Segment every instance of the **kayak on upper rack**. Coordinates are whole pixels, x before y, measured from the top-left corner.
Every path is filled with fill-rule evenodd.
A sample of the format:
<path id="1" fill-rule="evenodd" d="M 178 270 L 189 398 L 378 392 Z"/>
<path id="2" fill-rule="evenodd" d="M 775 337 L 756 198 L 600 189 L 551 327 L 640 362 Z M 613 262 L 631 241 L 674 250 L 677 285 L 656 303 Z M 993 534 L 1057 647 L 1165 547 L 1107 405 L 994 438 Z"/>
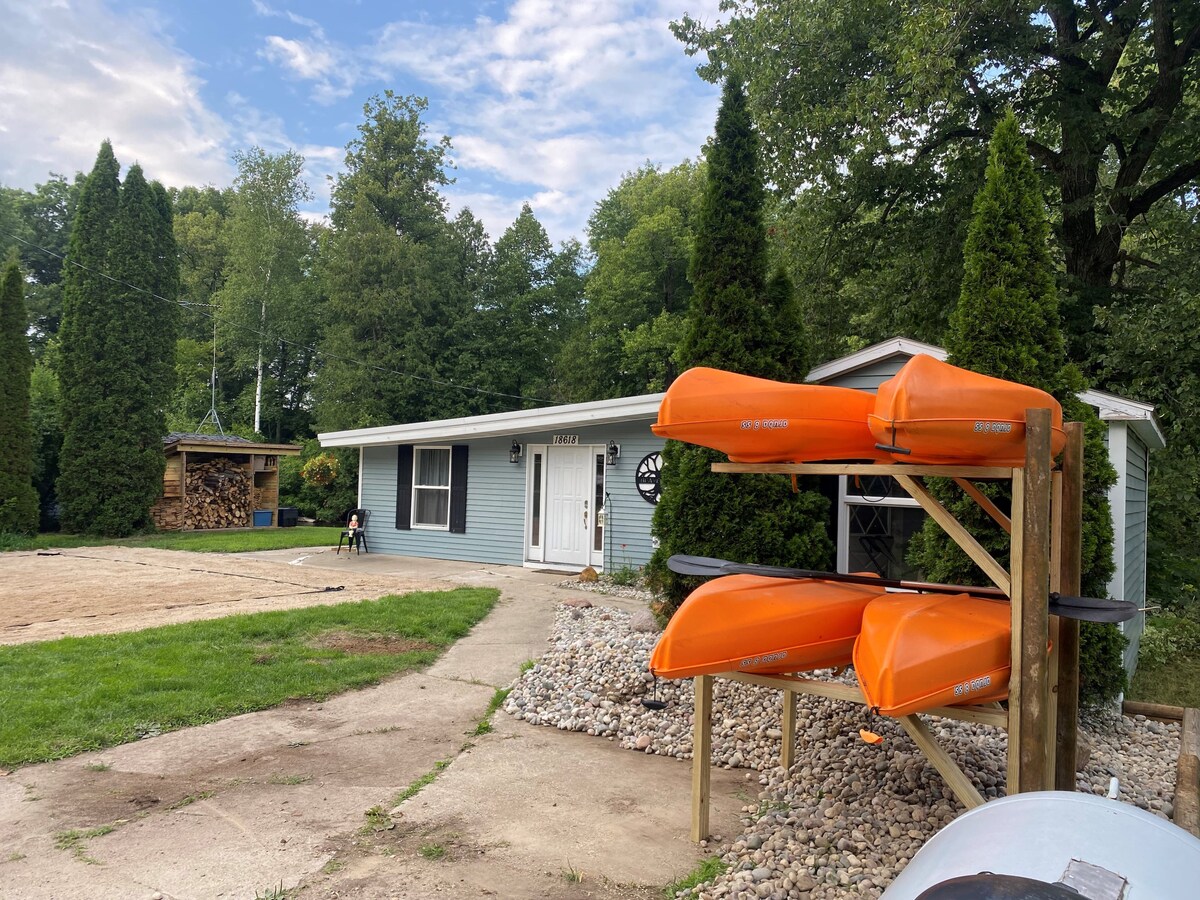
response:
<path id="1" fill-rule="evenodd" d="M 1058 455 L 1065 443 L 1061 406 L 1050 394 L 1030 386 L 975 373 L 918 353 L 897 374 L 880 385 L 877 395 L 854 389 L 822 385 L 784 383 L 700 366 L 686 371 L 670 386 L 661 404 L 657 422 L 650 427 L 656 435 L 707 447 L 726 453 L 731 461 L 742 463 L 777 463 L 834 461 L 899 462 L 983 466 L 1023 466 L 1025 449 L 1025 410 L 1035 407 L 1051 410 L 1052 455 Z"/>
<path id="2" fill-rule="evenodd" d="M 689 369 L 673 382 L 661 403 L 657 422 L 650 427 L 656 435 L 707 447 L 726 453 L 731 461 L 744 463 L 807 462 L 826 460 L 888 460 L 888 453 L 878 450 L 866 420 L 876 401 L 872 394 L 848 388 L 779 382 L 703 367 Z"/>
<path id="3" fill-rule="evenodd" d="M 867 414 L 870 430 L 881 448 L 887 447 L 896 460 L 911 463 L 991 466 L 1023 466 L 1025 461 L 1026 409 L 1047 408 L 1051 415 L 1051 456 L 1056 456 L 1065 446 L 1061 406 L 1051 394 L 1036 388 L 959 368 L 924 354 L 916 354 L 897 373 L 879 386 L 873 409 Z"/>

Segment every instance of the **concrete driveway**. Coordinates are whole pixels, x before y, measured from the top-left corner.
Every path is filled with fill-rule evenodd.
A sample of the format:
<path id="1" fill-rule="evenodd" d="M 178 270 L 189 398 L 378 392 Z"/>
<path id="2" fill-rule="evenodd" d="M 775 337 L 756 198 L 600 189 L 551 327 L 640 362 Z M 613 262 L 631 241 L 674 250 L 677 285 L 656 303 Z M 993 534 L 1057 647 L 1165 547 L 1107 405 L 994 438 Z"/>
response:
<path id="1" fill-rule="evenodd" d="M 705 852 L 688 840 L 691 764 L 622 750 L 602 739 L 526 725 L 497 712 L 491 734 L 472 734 L 495 690 L 511 683 L 523 662 L 541 655 L 558 605 L 578 593 L 556 586 L 563 577 L 519 568 L 370 555 L 347 559 L 327 551 L 288 550 L 222 558 L 223 566 L 307 573 L 327 581 L 330 569 L 383 585 L 483 585 L 501 588 L 501 599 L 487 618 L 429 669 L 318 703 L 295 703 L 52 763 L 24 767 L 0 777 L 0 898 L 249 898 L 264 896 L 388 898 L 463 897 L 658 897 L 663 884 L 694 868 Z M 746 785 L 744 773 L 714 771 L 712 825 L 719 834 L 733 834 Z M 406 803 L 393 805 L 398 793 L 434 772 L 437 777 Z M 595 602 L 630 609 L 628 600 L 592 598 Z"/>

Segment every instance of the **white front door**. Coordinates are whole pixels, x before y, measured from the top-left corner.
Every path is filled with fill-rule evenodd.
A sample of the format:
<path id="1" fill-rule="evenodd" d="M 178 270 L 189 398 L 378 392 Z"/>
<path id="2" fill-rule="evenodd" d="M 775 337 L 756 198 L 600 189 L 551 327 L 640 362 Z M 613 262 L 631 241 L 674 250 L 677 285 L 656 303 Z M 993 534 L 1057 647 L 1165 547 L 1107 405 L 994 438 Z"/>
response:
<path id="1" fill-rule="evenodd" d="M 547 448 L 545 562 L 566 565 L 588 566 L 591 553 L 591 539 L 595 513 L 592 487 L 594 478 L 592 467 L 593 450 L 589 447 L 567 447 L 553 446 Z"/>

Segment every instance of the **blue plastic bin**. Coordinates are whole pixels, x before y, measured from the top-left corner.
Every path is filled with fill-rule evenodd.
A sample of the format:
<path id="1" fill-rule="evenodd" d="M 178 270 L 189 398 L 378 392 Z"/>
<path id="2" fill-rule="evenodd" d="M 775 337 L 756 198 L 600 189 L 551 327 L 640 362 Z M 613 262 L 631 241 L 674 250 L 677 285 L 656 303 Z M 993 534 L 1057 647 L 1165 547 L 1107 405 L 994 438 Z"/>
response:
<path id="1" fill-rule="evenodd" d="M 255 510 L 253 514 L 253 521 L 254 527 L 268 527 L 272 525 L 272 511 L 267 508 L 262 510 Z"/>

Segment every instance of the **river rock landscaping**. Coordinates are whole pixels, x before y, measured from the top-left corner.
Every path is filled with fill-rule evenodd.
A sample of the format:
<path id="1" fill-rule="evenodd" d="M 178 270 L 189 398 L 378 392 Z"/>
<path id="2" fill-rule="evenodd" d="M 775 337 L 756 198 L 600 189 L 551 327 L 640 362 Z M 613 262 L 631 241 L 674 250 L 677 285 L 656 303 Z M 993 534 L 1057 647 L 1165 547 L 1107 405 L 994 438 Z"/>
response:
<path id="1" fill-rule="evenodd" d="M 862 705 L 802 695 L 798 699 L 796 764 L 789 770 L 780 768 L 782 695 L 779 691 L 717 679 L 714 689 L 712 764 L 746 771 L 741 835 L 713 836 L 710 847 L 728 868 L 719 878 L 682 893 L 680 897 L 821 900 L 851 896 L 878 897 L 928 838 L 964 809 L 895 720 L 868 716 Z M 692 758 L 692 679 L 654 682 L 646 667 L 659 631 L 649 610 L 632 613 L 591 605 L 581 595 L 580 605 L 564 606 L 557 615 L 548 652 L 516 681 L 503 709 L 519 720 L 604 737 L 628 749 L 686 760 Z M 1080 729 L 1087 762 L 1077 774 L 1078 790 L 1104 795 L 1116 776 L 1122 800 L 1166 817 L 1170 817 L 1180 726 L 1109 714 L 1089 716 Z M 930 728 L 987 799 L 1004 795 L 1007 738 L 1002 729 L 931 717 Z M 858 730 L 867 726 L 885 738 L 878 747 L 860 740 Z M 640 703 L 655 692 L 667 709 L 651 711 Z M 852 672 L 835 676 L 853 682 Z"/>

